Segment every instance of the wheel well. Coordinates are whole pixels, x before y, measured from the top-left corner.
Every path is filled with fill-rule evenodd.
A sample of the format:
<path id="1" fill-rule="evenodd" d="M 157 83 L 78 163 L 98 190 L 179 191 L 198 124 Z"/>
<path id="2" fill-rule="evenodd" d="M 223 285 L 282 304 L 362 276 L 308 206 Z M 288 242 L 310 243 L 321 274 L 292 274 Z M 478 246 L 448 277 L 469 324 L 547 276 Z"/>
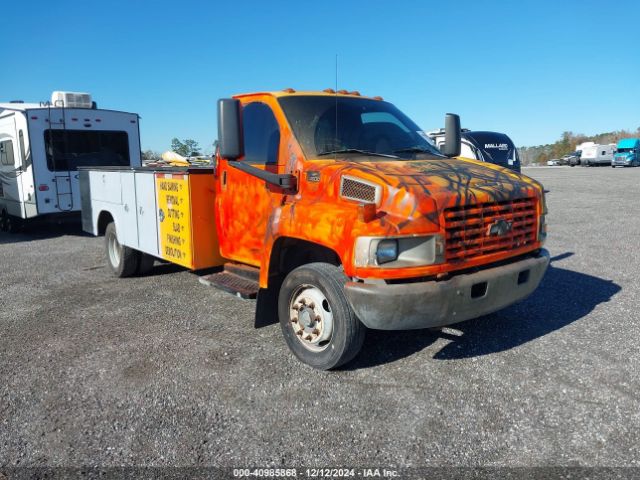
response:
<path id="1" fill-rule="evenodd" d="M 111 214 L 110 213 L 106 211 L 102 211 L 99 215 L 97 224 L 98 234 L 99 235 L 104 235 L 106 230 L 107 225 L 112 222 L 113 222 L 113 218 Z"/>
<path id="2" fill-rule="evenodd" d="M 339 255 L 333 250 L 327 247 L 308 241 L 292 238 L 282 237 L 277 239 L 273 246 L 269 266 L 269 276 L 283 276 L 299 266 L 309 263 L 316 262 L 323 262 L 338 266 L 342 264 Z"/>

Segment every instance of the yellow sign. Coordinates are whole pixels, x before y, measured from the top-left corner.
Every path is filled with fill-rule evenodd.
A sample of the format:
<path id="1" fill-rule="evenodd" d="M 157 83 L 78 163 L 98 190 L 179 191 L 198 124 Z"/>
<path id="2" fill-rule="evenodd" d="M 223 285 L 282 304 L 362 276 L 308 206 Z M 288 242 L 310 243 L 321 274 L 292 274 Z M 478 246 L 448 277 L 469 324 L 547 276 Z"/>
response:
<path id="1" fill-rule="evenodd" d="M 158 210 L 158 219 L 161 254 L 162 258 L 185 267 L 192 268 L 193 264 L 192 239 L 189 197 L 189 176 L 181 174 L 172 174 L 156 173 L 156 186 Z"/>

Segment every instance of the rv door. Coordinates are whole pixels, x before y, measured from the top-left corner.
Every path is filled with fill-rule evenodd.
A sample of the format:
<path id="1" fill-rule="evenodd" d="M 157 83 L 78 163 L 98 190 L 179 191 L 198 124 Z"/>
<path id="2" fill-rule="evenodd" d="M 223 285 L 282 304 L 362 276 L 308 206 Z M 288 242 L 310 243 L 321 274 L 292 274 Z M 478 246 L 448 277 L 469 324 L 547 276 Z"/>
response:
<path id="1" fill-rule="evenodd" d="M 18 217 L 24 217 L 24 209 L 22 203 L 22 184 L 21 180 L 22 168 L 20 161 L 19 149 L 17 140 L 15 120 L 15 115 L 11 114 L 10 116 L 0 119 L 0 213 L 5 210 L 9 214 Z"/>

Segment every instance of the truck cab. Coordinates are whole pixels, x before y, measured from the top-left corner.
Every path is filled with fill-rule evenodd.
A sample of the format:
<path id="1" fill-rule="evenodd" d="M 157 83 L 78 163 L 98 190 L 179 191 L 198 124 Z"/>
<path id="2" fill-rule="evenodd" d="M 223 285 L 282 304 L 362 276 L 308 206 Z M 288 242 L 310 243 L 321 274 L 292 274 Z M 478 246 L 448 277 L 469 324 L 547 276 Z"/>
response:
<path id="1" fill-rule="evenodd" d="M 364 97 L 356 93 L 289 91 L 244 95 L 220 101 L 218 122 L 220 147 L 217 158 L 217 194 L 218 234 L 222 257 L 259 267 L 261 288 L 278 285 L 280 322 L 290 347 L 300 359 L 315 366 L 337 365 L 353 354 L 343 349 L 339 360 L 324 327 L 330 322 L 333 334 L 339 335 L 339 324 L 352 314 L 358 325 L 385 330 L 433 327 L 461 321 L 494 311 L 533 292 L 549 263 L 542 245 L 546 236 L 544 192 L 540 184 L 523 175 L 486 162 L 454 158 L 460 154 L 460 128 L 450 116 L 447 143 L 442 152 L 434 147 L 416 124 L 394 106 L 378 97 Z M 339 286 L 339 293 L 331 292 L 331 285 Z"/>
<path id="2" fill-rule="evenodd" d="M 149 254 L 193 268 L 218 266 L 221 270 L 200 281 L 248 298 L 257 293 L 257 315 L 267 315 L 276 309 L 285 342 L 298 359 L 318 369 L 333 369 L 353 359 L 360 349 L 367 329 L 393 330 L 438 327 L 471 319 L 501 309 L 530 295 L 540 283 L 550 259 L 543 247 L 546 236 L 544 189 L 538 182 L 511 170 L 485 162 L 456 158 L 460 153 L 460 119 L 454 114 L 445 115 L 445 146 L 439 151 L 413 121 L 388 101 L 345 91 L 300 92 L 291 90 L 244 94 L 218 101 L 218 148 L 212 171 L 188 169 L 168 172 L 83 170 L 85 228 L 95 234 L 105 233 L 107 256 L 114 273 L 122 277 L 135 273 Z M 111 192 L 104 190 L 109 181 L 117 187 Z M 205 250 L 191 254 L 199 243 Z M 140 199 L 152 203 L 139 206 Z M 138 185 L 147 193 L 137 193 Z M 191 203 L 189 211 L 179 211 Z"/>
<path id="3" fill-rule="evenodd" d="M 618 144 L 611 164 L 612 167 L 621 166 L 640 166 L 640 139 L 634 138 L 628 138 L 626 139 L 621 139 Z"/>

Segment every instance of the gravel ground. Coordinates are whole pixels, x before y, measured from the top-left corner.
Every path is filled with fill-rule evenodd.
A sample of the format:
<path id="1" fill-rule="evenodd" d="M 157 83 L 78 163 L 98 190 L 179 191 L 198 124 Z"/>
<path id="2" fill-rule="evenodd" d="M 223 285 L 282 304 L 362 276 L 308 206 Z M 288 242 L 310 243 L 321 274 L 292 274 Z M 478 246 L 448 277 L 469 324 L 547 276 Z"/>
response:
<path id="1" fill-rule="evenodd" d="M 541 286 L 529 299 L 500 312 L 440 332 L 369 332 L 362 354 L 342 372 L 317 372 L 297 362 L 289 352 L 276 323 L 254 329 L 254 304 L 201 285 L 193 273 L 168 265 L 157 265 L 149 277 L 118 280 L 109 275 L 103 252 L 103 239 L 86 236 L 74 228 L 32 229 L 20 235 L 0 234 L 0 466 L 273 466 L 534 466 L 538 465 L 640 466 L 640 367 L 640 281 L 638 200 L 640 169 L 530 168 L 524 172 L 543 182 L 548 191 L 549 248 L 554 261 Z"/>

